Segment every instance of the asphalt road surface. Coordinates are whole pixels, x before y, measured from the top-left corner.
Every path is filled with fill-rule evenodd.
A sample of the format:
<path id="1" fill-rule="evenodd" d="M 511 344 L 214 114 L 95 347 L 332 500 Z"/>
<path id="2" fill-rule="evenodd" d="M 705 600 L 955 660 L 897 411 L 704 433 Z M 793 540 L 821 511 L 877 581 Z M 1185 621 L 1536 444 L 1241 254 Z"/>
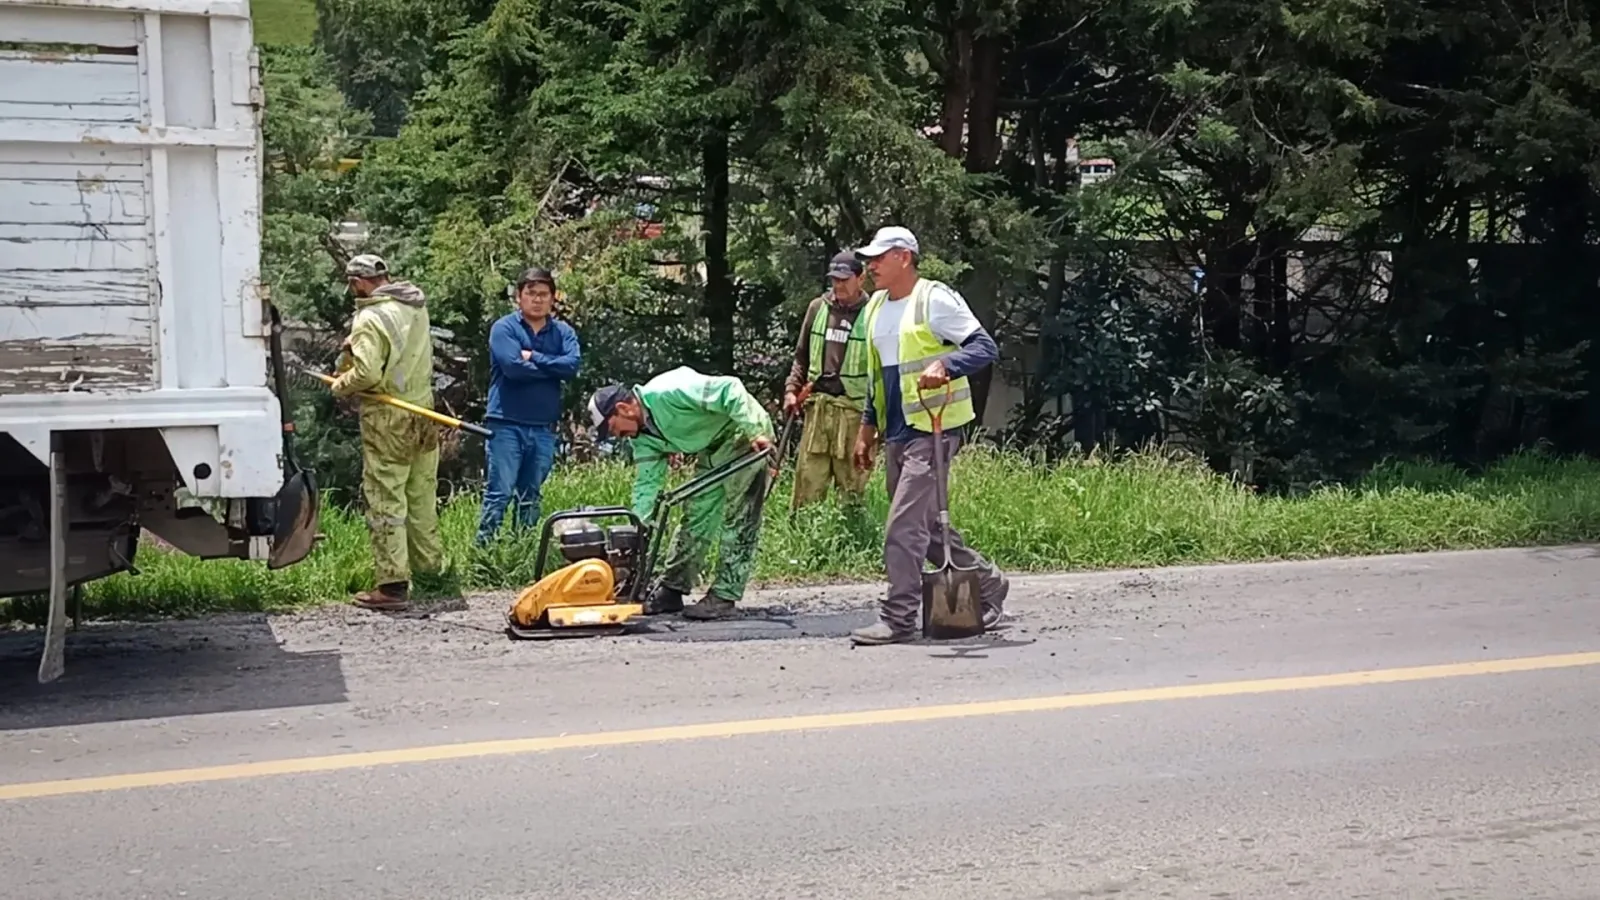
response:
<path id="1" fill-rule="evenodd" d="M 65 679 L 34 685 L 36 635 L 0 635 L 0 897 L 87 900 L 149 898 L 427 898 L 996 898 L 1600 898 L 1600 552 L 1579 548 L 1016 579 L 1008 629 L 971 642 L 851 649 L 842 633 L 870 618 L 874 587 L 754 595 L 750 618 L 726 625 L 677 625 L 646 636 L 534 644 L 507 641 L 497 628 L 505 596 L 405 619 L 342 608 L 289 618 L 86 628 L 71 637 Z"/>

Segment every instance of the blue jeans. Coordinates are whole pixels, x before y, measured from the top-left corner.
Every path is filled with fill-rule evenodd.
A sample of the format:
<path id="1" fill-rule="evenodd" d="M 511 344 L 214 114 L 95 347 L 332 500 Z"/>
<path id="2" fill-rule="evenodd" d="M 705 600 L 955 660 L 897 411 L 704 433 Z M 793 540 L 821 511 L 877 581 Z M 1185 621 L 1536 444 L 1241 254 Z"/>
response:
<path id="1" fill-rule="evenodd" d="M 514 521 L 519 528 L 535 527 L 541 519 L 541 487 L 552 471 L 557 444 L 557 435 L 553 426 L 533 426 L 492 419 L 485 423 L 494 435 L 486 441 L 486 483 L 476 541 L 481 545 L 491 540 L 502 524 L 507 505 L 515 500 Z"/>

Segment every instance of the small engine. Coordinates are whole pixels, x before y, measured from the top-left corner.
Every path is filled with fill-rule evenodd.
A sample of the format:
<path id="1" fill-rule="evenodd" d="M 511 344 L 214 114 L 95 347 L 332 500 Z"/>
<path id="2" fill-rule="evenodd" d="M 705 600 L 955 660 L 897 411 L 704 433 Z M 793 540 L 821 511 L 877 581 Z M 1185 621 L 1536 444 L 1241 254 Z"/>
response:
<path id="1" fill-rule="evenodd" d="M 569 563 L 587 559 L 602 559 L 612 568 L 616 595 L 620 598 L 631 596 L 633 581 L 637 574 L 644 543 L 641 529 L 632 522 L 602 527 L 587 519 L 570 519 L 558 522 L 552 527 L 562 556 Z"/>

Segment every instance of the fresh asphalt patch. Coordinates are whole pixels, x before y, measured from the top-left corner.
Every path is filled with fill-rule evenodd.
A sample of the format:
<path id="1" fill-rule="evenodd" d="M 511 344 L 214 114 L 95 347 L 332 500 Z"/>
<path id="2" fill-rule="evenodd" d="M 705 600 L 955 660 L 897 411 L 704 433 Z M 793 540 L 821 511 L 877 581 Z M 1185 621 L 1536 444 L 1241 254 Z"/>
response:
<path id="1" fill-rule="evenodd" d="M 877 619 L 876 610 L 871 608 L 819 613 L 793 614 L 781 611 L 762 612 L 750 611 L 739 617 L 712 621 L 694 621 L 675 616 L 661 616 L 637 620 L 633 629 L 623 635 L 649 640 L 679 642 L 727 642 L 808 638 L 817 639 L 847 638 L 852 631 L 873 624 Z M 1010 624 L 1003 622 L 979 637 L 966 640 L 933 641 L 921 639 L 917 642 L 951 647 L 958 654 L 995 646 L 1031 644 L 1033 640 L 1001 641 L 999 634 L 1010 630 Z M 975 645 L 964 648 L 960 645 L 976 641 Z"/>
<path id="2" fill-rule="evenodd" d="M 712 621 L 694 621 L 675 616 L 652 617 L 643 621 L 639 630 L 634 633 L 643 638 L 662 641 L 715 642 L 809 638 L 846 638 L 852 630 L 870 625 L 877 620 L 875 610 L 864 609 L 830 613 L 807 614 L 759 613 Z"/>

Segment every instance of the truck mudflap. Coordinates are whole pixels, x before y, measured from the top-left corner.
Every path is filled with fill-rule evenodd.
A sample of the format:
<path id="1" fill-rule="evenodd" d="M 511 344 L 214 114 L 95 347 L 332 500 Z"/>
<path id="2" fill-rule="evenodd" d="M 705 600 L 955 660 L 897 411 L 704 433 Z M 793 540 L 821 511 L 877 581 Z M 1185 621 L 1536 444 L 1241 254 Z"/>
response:
<path id="1" fill-rule="evenodd" d="M 275 499 L 275 514 L 272 546 L 267 562 L 267 569 L 277 569 L 298 563 L 308 555 L 316 542 L 320 516 L 320 496 L 313 471 L 301 469 L 288 476 Z"/>

